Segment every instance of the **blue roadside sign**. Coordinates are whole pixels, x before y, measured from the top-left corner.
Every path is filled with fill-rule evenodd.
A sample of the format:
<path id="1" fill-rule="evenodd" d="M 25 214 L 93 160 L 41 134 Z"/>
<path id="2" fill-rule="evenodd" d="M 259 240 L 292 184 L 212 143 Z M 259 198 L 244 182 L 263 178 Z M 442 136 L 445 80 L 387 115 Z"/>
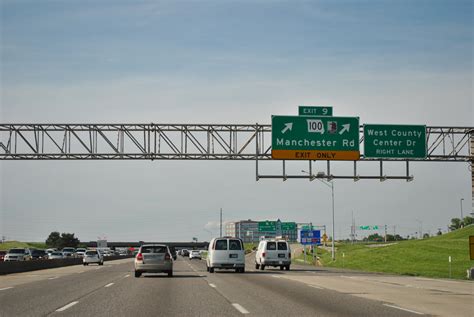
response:
<path id="1" fill-rule="evenodd" d="M 304 245 L 320 245 L 321 243 L 321 237 L 320 230 L 301 230 L 300 233 L 300 243 Z"/>

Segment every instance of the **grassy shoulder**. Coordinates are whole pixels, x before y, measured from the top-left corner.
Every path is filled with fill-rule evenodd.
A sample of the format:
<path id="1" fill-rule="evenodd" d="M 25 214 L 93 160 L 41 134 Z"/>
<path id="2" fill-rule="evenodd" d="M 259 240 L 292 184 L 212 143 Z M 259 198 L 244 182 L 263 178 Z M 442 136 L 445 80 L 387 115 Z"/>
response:
<path id="1" fill-rule="evenodd" d="M 465 279 L 467 269 L 474 266 L 474 261 L 470 261 L 469 250 L 469 236 L 474 234 L 474 225 L 443 235 L 421 240 L 412 240 L 383 244 L 337 244 L 336 260 L 332 261 L 330 252 L 324 252 L 318 253 L 324 266 L 333 267 L 340 267 L 373 272 L 381 272 L 405 275 L 444 278 L 450 278 L 450 265 L 448 260 L 451 255 L 451 278 Z"/>
<path id="2" fill-rule="evenodd" d="M 11 241 L 7 241 L 3 243 L 0 243 L 0 250 L 8 250 L 12 248 L 21 248 L 40 249 L 46 249 L 46 245 L 45 243 L 37 242 L 27 242 Z"/>

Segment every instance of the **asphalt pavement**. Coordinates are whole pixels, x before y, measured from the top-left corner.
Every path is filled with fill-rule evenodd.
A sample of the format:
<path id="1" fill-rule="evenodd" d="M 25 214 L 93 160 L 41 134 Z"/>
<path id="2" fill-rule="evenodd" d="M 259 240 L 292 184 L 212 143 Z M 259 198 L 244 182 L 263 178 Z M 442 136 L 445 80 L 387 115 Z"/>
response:
<path id="1" fill-rule="evenodd" d="M 180 257 L 174 264 L 174 276 L 170 278 L 163 274 L 146 274 L 136 279 L 133 274 L 133 259 L 106 262 L 104 266 L 77 266 L 0 276 L 0 316 L 44 316 L 57 315 L 80 316 L 239 316 L 243 315 L 258 316 L 388 316 L 447 315 L 442 310 L 440 314 L 415 303 L 419 302 L 412 297 L 412 303 L 403 299 L 410 289 L 393 282 L 390 276 L 341 272 L 294 264 L 291 271 L 282 271 L 278 269 L 254 270 L 252 254 L 247 259 L 247 273 L 237 273 L 229 271 L 206 272 L 205 260 L 191 260 Z M 462 307 L 449 316 L 470 316 L 473 308 L 472 283 L 459 284 L 467 290 L 459 291 Z M 423 299 L 423 288 L 413 288 Z M 402 300 L 386 300 L 387 294 Z M 357 282 L 365 282 L 365 287 L 357 286 Z M 449 284 L 443 295 L 449 294 Z M 433 280 L 421 281 L 419 283 L 429 283 Z M 431 285 L 430 292 L 436 287 Z"/>

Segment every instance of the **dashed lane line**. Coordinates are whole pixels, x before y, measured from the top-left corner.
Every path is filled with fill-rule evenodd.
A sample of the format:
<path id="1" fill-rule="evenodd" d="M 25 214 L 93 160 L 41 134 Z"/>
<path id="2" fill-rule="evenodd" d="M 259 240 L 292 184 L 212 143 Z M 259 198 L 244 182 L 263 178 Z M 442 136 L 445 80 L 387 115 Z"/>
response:
<path id="1" fill-rule="evenodd" d="M 0 288 L 0 291 L 11 289 L 14 287 L 7 287 L 5 288 Z"/>
<path id="2" fill-rule="evenodd" d="M 382 304 L 385 306 L 393 308 L 404 311 L 409 312 L 420 315 L 424 315 L 423 313 L 408 309 L 392 305 L 386 304 Z"/>
<path id="3" fill-rule="evenodd" d="M 57 309 L 56 312 L 60 312 L 64 311 L 77 304 L 78 302 L 79 301 L 75 301 L 73 302 L 72 302 L 66 305 L 61 308 Z"/>
<path id="4" fill-rule="evenodd" d="M 239 304 L 237 303 L 232 303 L 232 306 L 240 312 L 240 313 L 244 314 L 248 314 L 251 313 Z"/>
<path id="5" fill-rule="evenodd" d="M 106 285 L 103 287 L 107 288 L 113 285 L 114 285 L 114 283 L 110 283 Z"/>
<path id="6" fill-rule="evenodd" d="M 208 285 L 213 288 L 216 288 L 216 285 L 211 283 L 208 284 Z"/>
<path id="7" fill-rule="evenodd" d="M 130 274 L 128 274 L 123 277 L 125 278 L 130 277 Z"/>
<path id="8" fill-rule="evenodd" d="M 306 284 L 307 286 L 318 289 L 322 289 L 321 290 L 325 288 L 319 286 L 310 284 Z"/>
<path id="9" fill-rule="evenodd" d="M 52 280 L 60 278 L 57 276 L 52 277 L 48 278 L 48 280 Z"/>

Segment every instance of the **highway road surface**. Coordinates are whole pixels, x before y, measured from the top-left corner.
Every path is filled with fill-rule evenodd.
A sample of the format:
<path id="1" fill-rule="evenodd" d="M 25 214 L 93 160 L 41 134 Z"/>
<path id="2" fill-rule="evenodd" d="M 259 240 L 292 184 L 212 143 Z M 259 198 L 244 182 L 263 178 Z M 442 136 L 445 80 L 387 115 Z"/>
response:
<path id="1" fill-rule="evenodd" d="M 443 316 L 474 316 L 474 283 L 466 281 L 438 280 L 333 270 L 293 264 L 291 272 L 272 268 L 261 271 L 254 270 L 253 255 L 247 257 L 247 272 L 243 274 L 226 271 L 206 272 L 205 261 L 180 258 L 174 263 L 174 277 L 170 278 L 163 274 L 153 274 L 135 278 L 133 274 L 133 259 L 106 262 L 104 266 L 76 266 L 0 276 L 0 316 L 178 316 L 404 316 L 438 315 Z"/>

